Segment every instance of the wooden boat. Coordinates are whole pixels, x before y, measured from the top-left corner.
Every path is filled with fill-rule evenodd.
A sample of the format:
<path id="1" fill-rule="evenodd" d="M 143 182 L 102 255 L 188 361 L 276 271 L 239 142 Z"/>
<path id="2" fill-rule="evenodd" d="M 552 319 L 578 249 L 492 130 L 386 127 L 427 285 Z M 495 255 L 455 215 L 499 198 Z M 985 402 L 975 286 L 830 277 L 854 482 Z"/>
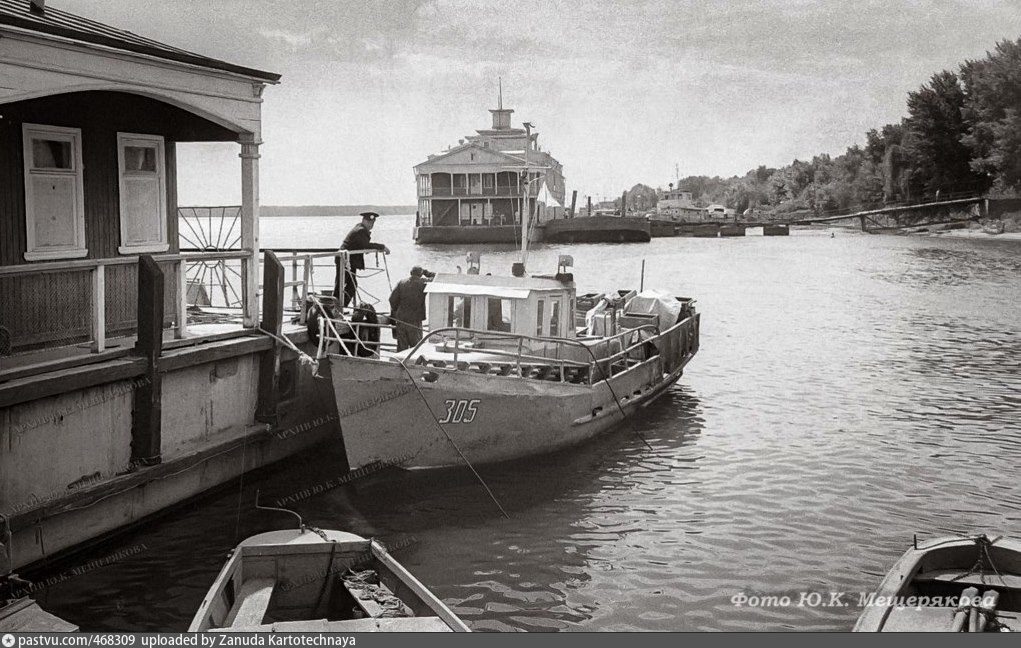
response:
<path id="1" fill-rule="evenodd" d="M 299 529 L 264 533 L 247 539 L 237 546 L 205 597 L 188 631 L 273 632 L 469 632 L 467 626 L 420 582 L 386 552 L 380 543 L 349 533 L 303 527 Z"/>
<path id="2" fill-rule="evenodd" d="M 0 633 L 12 633 L 16 632 L 25 633 L 54 633 L 59 632 L 66 633 L 79 631 L 79 627 L 43 610 L 33 599 L 26 596 L 11 600 L 0 599 Z"/>
<path id="3" fill-rule="evenodd" d="M 982 535 L 970 538 L 954 537 L 937 539 L 909 549 L 892 568 L 864 609 L 854 628 L 855 632 L 880 632 L 1021 631 L 1021 541 L 1003 537 L 990 538 Z"/>
<path id="4" fill-rule="evenodd" d="M 565 271 L 574 261 L 563 256 L 556 276 L 496 276 L 440 274 L 426 287 L 430 331 L 413 350 L 362 357 L 348 348 L 346 353 L 326 353 L 349 466 L 353 470 L 376 464 L 419 469 L 504 461 L 552 451 L 584 441 L 612 427 L 657 398 L 679 378 L 699 346 L 699 319 L 693 300 L 650 292 L 622 291 L 604 298 L 588 314 L 588 324 L 579 331 L 575 327 L 577 297 L 572 275 Z"/>

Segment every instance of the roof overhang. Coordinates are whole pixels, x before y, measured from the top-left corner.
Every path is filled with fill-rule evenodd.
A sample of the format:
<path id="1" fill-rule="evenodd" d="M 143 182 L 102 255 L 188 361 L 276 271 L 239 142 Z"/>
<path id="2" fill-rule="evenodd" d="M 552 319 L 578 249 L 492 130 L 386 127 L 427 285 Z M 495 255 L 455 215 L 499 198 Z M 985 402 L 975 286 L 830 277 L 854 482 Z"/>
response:
<path id="1" fill-rule="evenodd" d="M 437 293 L 441 294 L 483 296 L 512 299 L 527 299 L 532 291 L 527 288 L 517 288 L 501 286 L 472 285 L 456 283 L 439 283 L 433 282 L 426 285 L 425 292 L 431 294 Z"/>
<path id="2" fill-rule="evenodd" d="M 278 83 L 280 78 L 278 74 L 247 67 L 208 57 L 178 48 L 54 8 L 48 8 L 38 13 L 29 9 L 29 0 L 0 0 L 0 24 L 36 33 L 49 35 L 78 42 L 142 55 L 179 63 L 232 73 L 265 83 Z"/>
<path id="3" fill-rule="evenodd" d="M 197 115 L 238 134 L 252 134 L 258 139 L 261 135 L 261 97 L 266 81 L 228 71 L 209 68 L 72 40 L 57 36 L 0 24 L 0 105 L 54 95 L 95 90 L 115 91 L 141 95 L 165 102 Z"/>

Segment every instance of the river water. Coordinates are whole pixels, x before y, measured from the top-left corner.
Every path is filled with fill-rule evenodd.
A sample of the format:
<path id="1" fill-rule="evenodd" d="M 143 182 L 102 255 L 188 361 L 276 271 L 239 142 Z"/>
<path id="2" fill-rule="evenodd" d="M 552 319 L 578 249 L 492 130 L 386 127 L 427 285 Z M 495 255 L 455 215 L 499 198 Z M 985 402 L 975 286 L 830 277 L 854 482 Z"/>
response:
<path id="1" fill-rule="evenodd" d="M 530 271 L 553 271 L 558 254 L 572 253 L 579 293 L 638 286 L 642 259 L 646 260 L 645 285 L 696 298 L 702 315 L 702 347 L 677 385 L 632 423 L 580 447 L 536 459 L 479 469 L 510 517 L 506 520 L 468 471 L 360 480 L 303 501 L 295 507 L 316 525 L 348 530 L 401 547 L 394 555 L 477 630 L 849 630 L 859 613 L 858 592 L 870 592 L 917 532 L 919 537 L 978 532 L 1021 534 L 1021 242 L 865 235 L 843 230 L 805 230 L 788 237 L 723 239 L 659 238 L 648 244 L 540 246 L 531 252 Z M 88 629 L 184 630 L 231 547 L 246 535 L 291 524 L 287 518 L 250 510 L 255 488 L 272 500 L 338 476 L 341 457 L 322 449 L 262 470 L 39 575 L 72 575 L 37 596 L 44 607 Z M 394 282 L 414 264 L 446 271 L 463 264 L 463 250 L 413 245 L 410 217 L 381 217 L 373 236 L 394 249 L 388 260 Z M 263 247 L 336 247 L 354 218 L 271 218 L 262 220 Z M 483 271 L 506 272 L 516 256 L 511 247 L 483 247 Z M 792 596 L 792 605 L 738 606 L 741 595 Z M 364 282 L 371 292 L 385 298 L 386 278 L 383 273 Z M 823 605 L 797 605 L 801 591 L 821 593 Z M 113 556 L 76 577 L 74 567 Z M 320 286 L 333 282 L 326 267 L 315 275 Z M 829 604 L 829 592 L 844 593 L 843 606 Z"/>

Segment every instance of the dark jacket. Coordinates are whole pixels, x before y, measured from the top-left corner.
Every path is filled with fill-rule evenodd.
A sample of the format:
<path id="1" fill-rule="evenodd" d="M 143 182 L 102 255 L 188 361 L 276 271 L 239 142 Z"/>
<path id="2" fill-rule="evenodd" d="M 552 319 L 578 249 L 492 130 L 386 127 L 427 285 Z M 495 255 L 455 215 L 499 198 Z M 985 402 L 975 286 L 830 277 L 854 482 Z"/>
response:
<path id="1" fill-rule="evenodd" d="M 426 316 L 425 294 L 424 289 L 427 281 L 420 277 L 408 277 L 398 282 L 391 294 L 389 300 L 393 317 L 407 323 L 419 326 Z"/>
<path id="2" fill-rule="evenodd" d="M 349 231 L 340 248 L 342 250 L 367 250 L 369 249 L 382 251 L 385 247 L 383 244 L 376 243 L 372 243 L 370 239 L 372 233 L 360 222 Z M 362 254 L 355 254 L 350 256 L 350 265 L 352 270 L 364 270 L 365 266 L 364 259 Z"/>

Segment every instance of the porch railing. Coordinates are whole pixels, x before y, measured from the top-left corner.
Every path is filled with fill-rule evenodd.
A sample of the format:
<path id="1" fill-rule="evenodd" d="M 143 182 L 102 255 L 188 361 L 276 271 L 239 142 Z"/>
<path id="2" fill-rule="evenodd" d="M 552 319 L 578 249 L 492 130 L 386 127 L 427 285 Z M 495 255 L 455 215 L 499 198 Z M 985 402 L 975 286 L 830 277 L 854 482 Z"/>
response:
<path id="1" fill-rule="evenodd" d="M 120 299 L 128 313 L 119 313 L 120 321 L 108 322 L 108 309 L 111 303 L 110 284 L 110 274 L 139 264 L 138 255 L 112 258 L 57 261 L 0 267 L 0 280 L 16 283 L 9 289 L 15 294 L 31 290 L 30 281 L 40 277 L 53 277 L 46 284 L 52 291 L 60 291 L 61 284 L 78 284 L 80 272 L 88 275 L 87 287 L 83 292 L 76 289 L 70 298 L 53 295 L 31 295 L 24 297 L 27 302 L 41 303 L 40 312 L 65 309 L 70 314 L 60 322 L 61 313 L 55 313 L 56 323 L 48 341 L 51 347 L 74 343 L 83 344 L 81 337 L 86 337 L 91 351 L 95 353 L 106 351 L 110 334 L 132 334 L 134 300 Z M 240 265 L 239 276 L 244 278 L 250 270 L 251 252 L 244 250 L 231 251 L 183 253 L 153 255 L 153 259 L 167 275 L 167 284 L 175 286 L 173 291 L 167 291 L 165 302 L 173 301 L 165 311 L 173 314 L 173 329 L 175 338 L 184 338 L 188 332 L 189 282 L 187 277 L 188 265 L 196 262 L 213 263 L 236 262 Z M 4 313 L 9 321 L 21 318 L 25 328 L 33 324 L 28 320 L 32 314 Z M 250 303 L 247 297 L 246 280 L 239 281 L 241 308 Z M 116 292 L 136 283 L 123 281 L 118 278 L 112 288 Z M 86 329 L 81 332 L 79 313 L 86 310 Z M 19 341 L 15 330 L 12 342 L 16 349 Z M 46 341 L 39 337 L 29 348 Z M 67 325 L 67 321 L 75 321 L 73 328 Z M 61 326 L 72 330 L 61 333 Z"/>

